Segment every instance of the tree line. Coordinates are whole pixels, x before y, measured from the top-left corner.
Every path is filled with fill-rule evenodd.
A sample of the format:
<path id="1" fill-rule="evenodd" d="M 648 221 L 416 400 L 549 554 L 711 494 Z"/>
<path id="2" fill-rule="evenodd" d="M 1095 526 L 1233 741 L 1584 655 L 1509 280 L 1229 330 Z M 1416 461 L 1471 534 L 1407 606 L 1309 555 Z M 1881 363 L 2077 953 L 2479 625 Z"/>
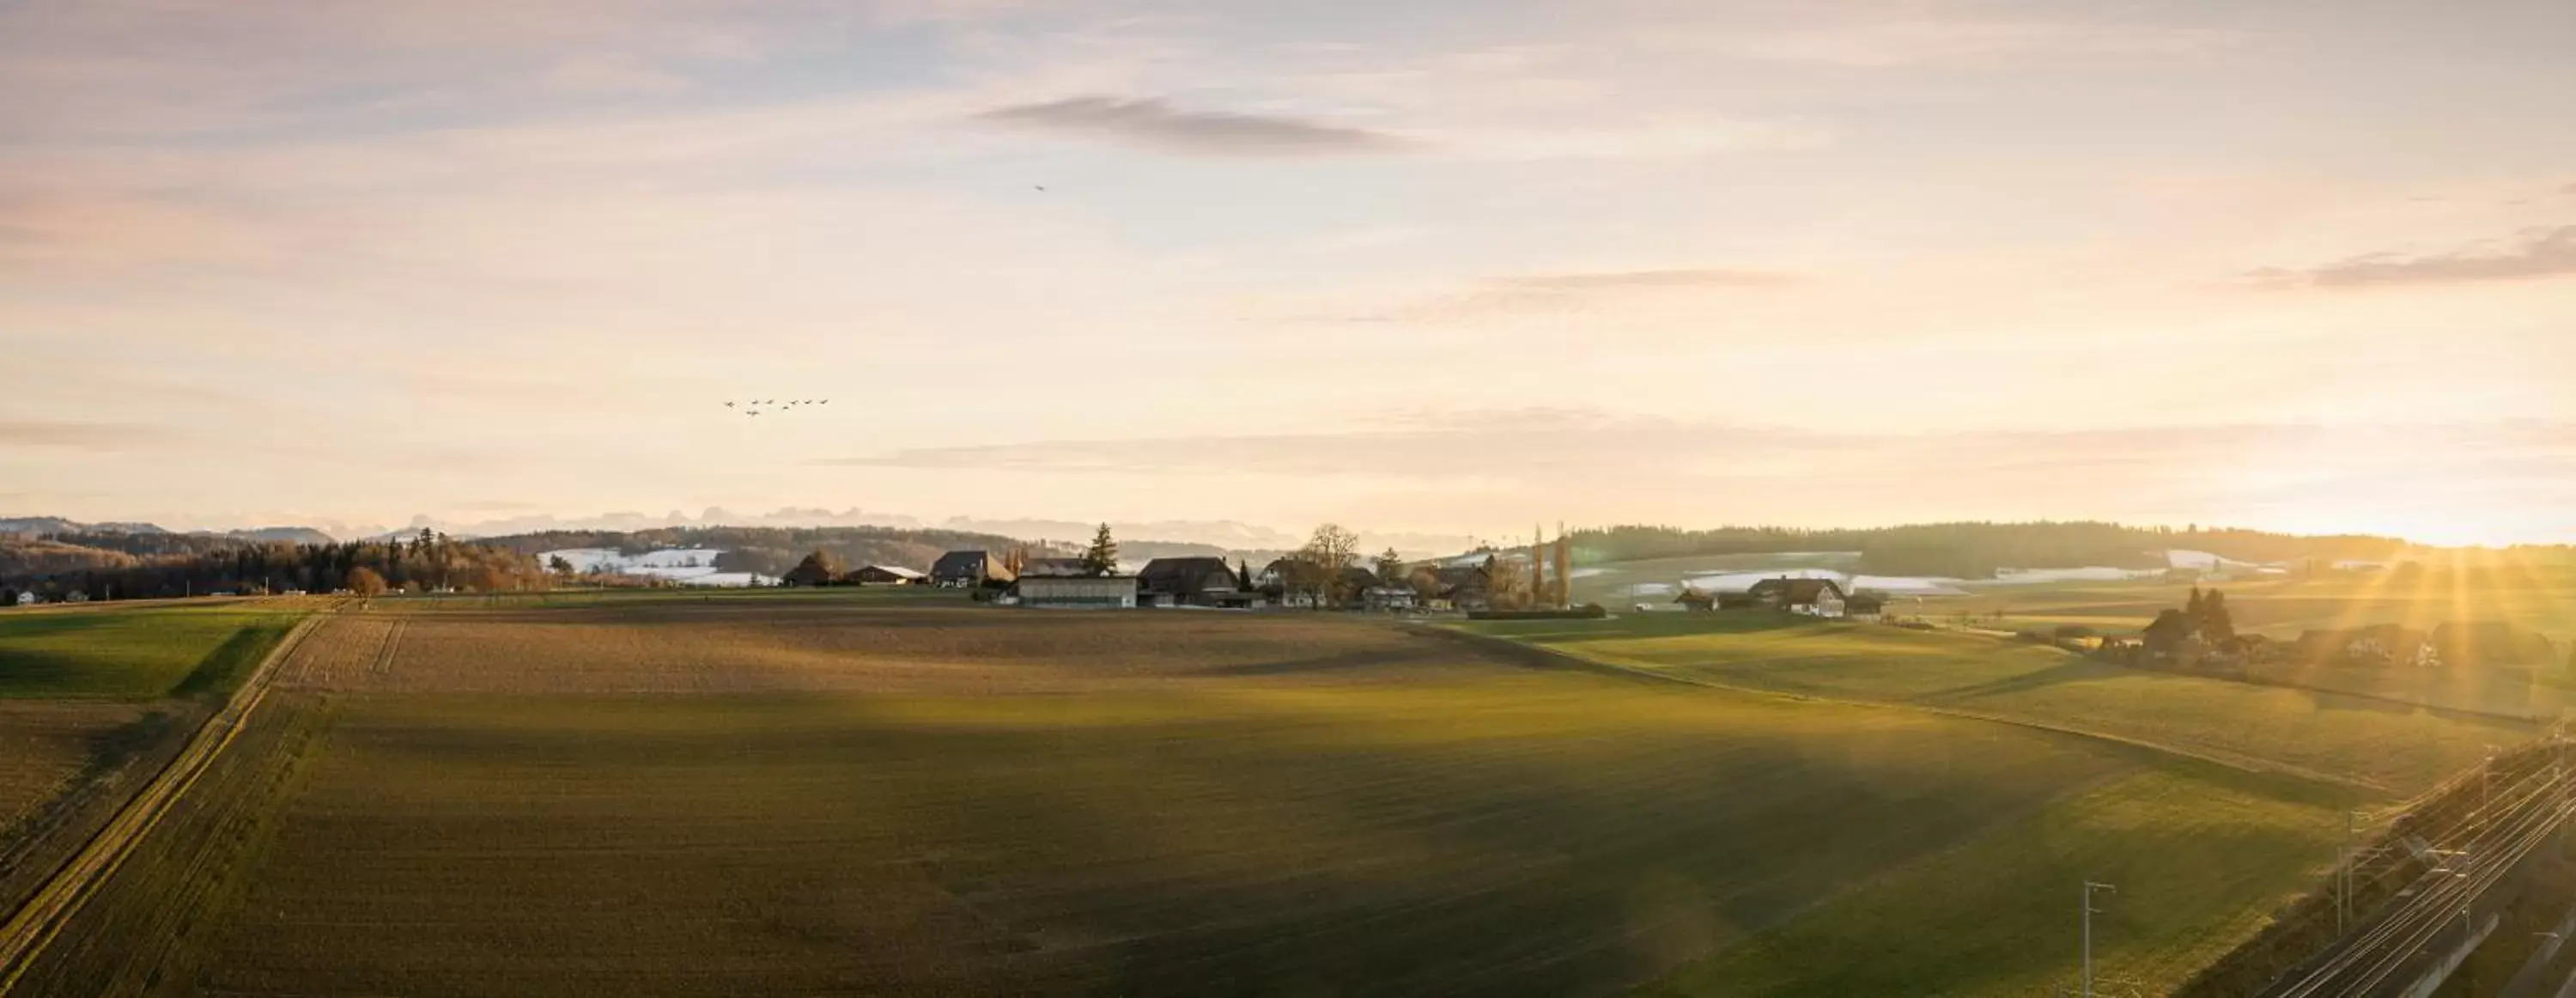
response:
<path id="1" fill-rule="evenodd" d="M 218 594 L 253 594 L 291 591 L 330 592 L 346 589 L 365 595 L 397 590 L 415 592 L 448 589 L 478 593 L 548 588 L 556 579 L 531 555 L 493 545 L 460 541 L 426 529 L 408 538 L 320 544 L 244 543 L 137 558 L 126 564 L 0 576 L 0 597 L 13 602 L 18 591 L 30 591 L 51 602 L 79 592 L 94 600 Z"/>

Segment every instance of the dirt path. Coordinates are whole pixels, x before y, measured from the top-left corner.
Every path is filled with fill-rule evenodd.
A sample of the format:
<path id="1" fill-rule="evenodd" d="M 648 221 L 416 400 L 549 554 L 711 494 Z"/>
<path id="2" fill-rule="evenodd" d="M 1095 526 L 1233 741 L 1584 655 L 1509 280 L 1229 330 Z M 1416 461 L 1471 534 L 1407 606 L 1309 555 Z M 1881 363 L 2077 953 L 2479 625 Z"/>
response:
<path id="1" fill-rule="evenodd" d="M 115 817 L 0 927 L 0 995 L 6 995 L 45 947 L 133 849 L 134 845 L 159 821 L 234 738 L 265 695 L 272 675 L 312 629 L 329 616 L 318 612 L 299 621 L 159 774 L 134 795 Z"/>

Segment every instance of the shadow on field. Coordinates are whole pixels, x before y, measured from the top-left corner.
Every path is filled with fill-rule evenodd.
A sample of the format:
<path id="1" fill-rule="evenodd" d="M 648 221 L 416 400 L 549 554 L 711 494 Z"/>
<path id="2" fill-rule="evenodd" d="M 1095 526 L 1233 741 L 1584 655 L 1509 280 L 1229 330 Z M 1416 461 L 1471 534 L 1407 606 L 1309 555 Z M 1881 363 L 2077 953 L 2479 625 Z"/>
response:
<path id="1" fill-rule="evenodd" d="M 2110 678 L 2127 673 L 2111 666 L 2080 659 L 2071 659 L 2065 663 L 2031 672 L 1930 694 L 1920 698 L 1926 703 L 1943 703 L 2022 693 L 2057 686 Z"/>
<path id="2" fill-rule="evenodd" d="M 1381 667 L 1388 664 L 1388 656 L 1383 650 L 1370 649 L 1312 657 L 1262 662 L 1252 662 L 1194 670 L 1189 674 L 1204 677 L 1265 677 L 1335 672 Z"/>

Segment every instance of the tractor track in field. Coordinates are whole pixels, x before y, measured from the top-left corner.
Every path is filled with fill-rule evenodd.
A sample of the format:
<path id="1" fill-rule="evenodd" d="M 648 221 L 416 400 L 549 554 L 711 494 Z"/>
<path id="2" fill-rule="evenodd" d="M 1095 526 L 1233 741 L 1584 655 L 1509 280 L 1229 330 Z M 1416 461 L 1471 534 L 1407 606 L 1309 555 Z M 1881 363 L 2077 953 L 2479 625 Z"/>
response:
<path id="1" fill-rule="evenodd" d="M 370 670 L 373 675 L 381 677 L 390 675 L 408 620 L 397 619 L 387 631 L 380 645 L 379 652 Z"/>
<path id="2" fill-rule="evenodd" d="M 0 926 L 0 996 L 7 996 L 36 959 L 148 834 L 238 735 L 265 696 L 272 676 L 313 629 L 331 615 L 326 609 L 303 617 L 231 694 L 222 707 L 210 715 L 171 761 L 118 810 L 117 814 Z"/>

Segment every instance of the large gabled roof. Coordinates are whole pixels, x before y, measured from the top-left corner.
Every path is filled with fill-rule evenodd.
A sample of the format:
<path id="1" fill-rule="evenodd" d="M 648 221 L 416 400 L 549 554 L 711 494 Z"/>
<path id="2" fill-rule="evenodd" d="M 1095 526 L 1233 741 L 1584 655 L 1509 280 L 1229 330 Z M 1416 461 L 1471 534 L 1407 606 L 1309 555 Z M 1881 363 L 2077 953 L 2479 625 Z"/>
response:
<path id="1" fill-rule="evenodd" d="M 1763 580 L 1750 587 L 1748 594 L 1757 597 L 1779 596 L 1787 605 L 1805 605 L 1817 603 L 1828 590 L 1838 599 L 1846 595 L 1838 583 L 1831 579 L 1815 578 L 1780 578 Z"/>
<path id="2" fill-rule="evenodd" d="M 980 576 L 1008 581 L 1014 574 L 1006 570 L 1000 560 L 985 550 L 960 550 L 948 552 L 935 561 L 930 570 L 932 577 Z"/>
<path id="3" fill-rule="evenodd" d="M 1152 558 L 1138 574 L 1140 588 L 1151 592 L 1184 595 L 1193 595 L 1218 587 L 1209 585 L 1208 580 L 1220 573 L 1226 581 L 1223 588 L 1230 591 L 1236 588 L 1235 569 L 1222 558 L 1207 556 Z"/>

